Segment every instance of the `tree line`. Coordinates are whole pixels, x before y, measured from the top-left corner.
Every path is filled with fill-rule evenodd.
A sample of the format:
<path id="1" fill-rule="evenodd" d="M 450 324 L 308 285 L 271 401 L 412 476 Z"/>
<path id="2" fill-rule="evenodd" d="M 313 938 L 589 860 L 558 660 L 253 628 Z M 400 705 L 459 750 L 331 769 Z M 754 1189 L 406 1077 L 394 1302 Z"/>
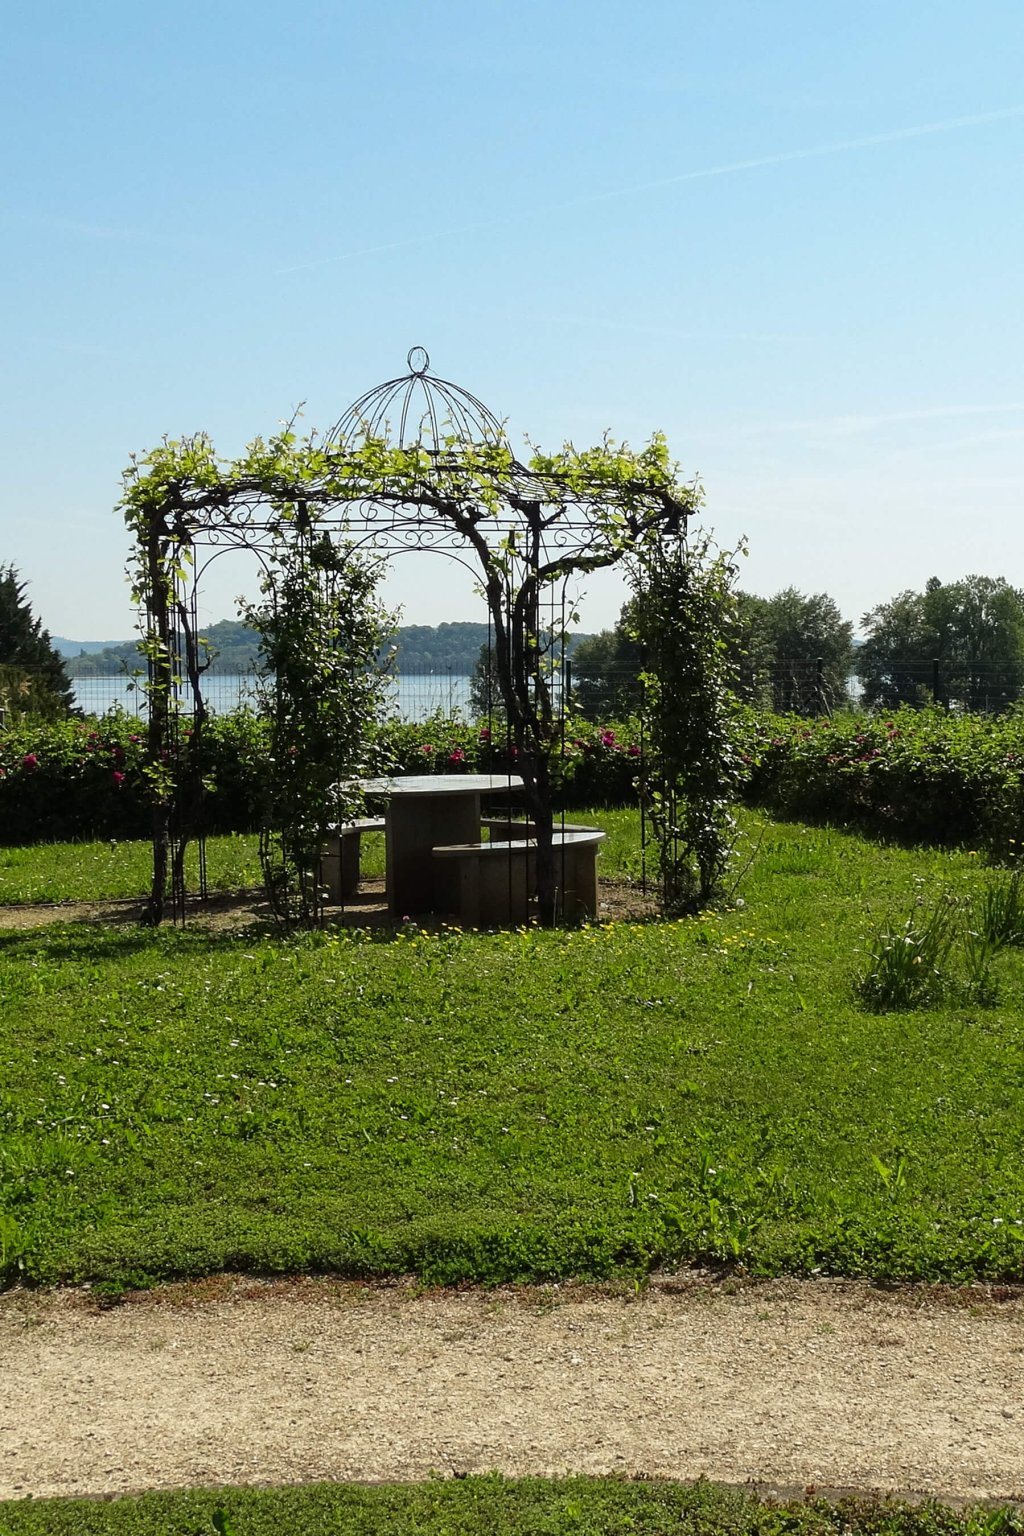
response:
<path id="1" fill-rule="evenodd" d="M 807 594 L 790 587 L 768 598 L 742 592 L 735 593 L 734 624 L 722 641 L 733 654 L 741 695 L 752 704 L 804 714 L 826 713 L 857 698 L 864 707 L 891 710 L 903 704 L 919 707 L 931 701 L 972 710 L 997 711 L 1016 701 L 1024 689 L 1024 593 L 1001 578 L 972 575 L 946 585 L 933 576 L 921 591 L 906 590 L 862 615 L 863 641 L 854 641 L 854 627 L 827 593 Z M 584 714 L 597 720 L 631 713 L 638 706 L 643 657 L 630 604 L 625 605 L 616 626 L 580 644 L 572 659 L 573 692 Z"/>
<path id="2" fill-rule="evenodd" d="M 383 663 L 390 657 L 395 671 L 407 676 L 446 673 L 467 676 L 472 673 L 482 646 L 487 647 L 488 624 L 475 621 L 450 621 L 435 625 L 402 625 L 395 630 L 381 650 L 378 660 Z M 212 673 L 227 674 L 256 671 L 259 665 L 260 637 L 243 620 L 224 620 L 202 629 L 200 636 Z M 142 665 L 137 641 L 129 640 L 96 650 L 65 656 L 66 669 L 72 678 L 105 677 L 138 670 Z M 573 635 L 573 644 L 586 637 Z"/>
<path id="3" fill-rule="evenodd" d="M 851 701 L 850 679 L 856 679 L 855 695 L 865 707 L 884 709 L 935 702 L 974 710 L 998 712 L 1024 693 L 1024 592 L 1001 578 L 971 575 L 950 584 L 931 577 L 921 591 L 906 590 L 862 615 L 863 641 L 854 642 L 854 627 L 827 593 L 806 594 L 791 586 L 770 597 L 736 592 L 732 628 L 723 638 L 735 661 L 742 696 L 753 704 L 806 714 L 827 712 Z M 141 660 L 135 643 L 63 659 L 31 608 L 23 581 L 13 566 L 0 567 L 0 706 L 15 713 L 63 714 L 73 705 L 72 678 L 138 669 Z M 598 720 L 629 714 L 638 707 L 644 659 L 630 603 L 626 603 L 614 628 L 594 635 L 574 635 L 568 651 L 574 700 L 587 717 Z M 445 670 L 475 676 L 474 703 L 486 714 L 487 625 L 455 622 L 432 626 L 402 626 L 393 635 L 400 669 L 407 674 Z M 257 661 L 258 638 L 244 622 L 225 620 L 205 631 L 217 671 L 249 671 Z"/>

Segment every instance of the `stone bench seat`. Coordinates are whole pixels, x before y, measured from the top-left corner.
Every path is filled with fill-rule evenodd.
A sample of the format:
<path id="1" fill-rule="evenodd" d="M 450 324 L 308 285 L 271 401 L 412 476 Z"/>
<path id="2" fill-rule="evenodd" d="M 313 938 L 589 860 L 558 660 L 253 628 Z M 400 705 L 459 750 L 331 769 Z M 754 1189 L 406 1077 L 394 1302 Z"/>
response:
<path id="1" fill-rule="evenodd" d="M 459 920 L 464 927 L 489 927 L 528 922 L 536 892 L 536 839 L 527 836 L 435 847 L 432 854 L 436 860 L 454 861 L 458 870 Z M 556 875 L 556 912 L 567 918 L 594 917 L 597 910 L 596 858 L 599 844 L 607 835 L 594 827 L 557 831 L 553 839 Z M 500 822 L 501 829 L 508 828 L 508 822 Z"/>
<path id="2" fill-rule="evenodd" d="M 536 824 L 528 820 L 493 816 L 481 818 L 481 830 L 486 830 L 492 839 L 535 839 L 537 832 Z M 556 817 L 554 828 L 556 836 L 563 832 L 567 834 L 594 832 L 599 830 L 588 825 L 563 822 Z"/>
<path id="3" fill-rule="evenodd" d="M 328 839 L 320 849 L 319 878 L 328 893 L 328 900 L 334 904 L 341 904 L 356 894 L 360 877 L 361 838 L 363 833 L 385 833 L 385 821 L 383 817 L 364 817 L 353 819 L 328 829 Z"/>

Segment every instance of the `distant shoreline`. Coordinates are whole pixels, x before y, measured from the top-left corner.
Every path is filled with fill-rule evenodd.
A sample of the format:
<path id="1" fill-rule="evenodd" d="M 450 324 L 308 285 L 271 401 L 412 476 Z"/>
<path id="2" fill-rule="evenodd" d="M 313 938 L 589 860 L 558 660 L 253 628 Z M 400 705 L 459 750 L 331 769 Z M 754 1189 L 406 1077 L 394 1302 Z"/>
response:
<path id="1" fill-rule="evenodd" d="M 487 645 L 492 630 L 486 622 L 454 621 L 434 626 L 414 625 L 399 626 L 388 648 L 394 650 L 394 672 L 401 677 L 469 678 L 474 674 L 483 648 Z M 120 641 L 80 641 L 62 636 L 51 636 L 50 643 L 61 656 L 70 679 L 125 678 L 145 668 L 136 637 Z M 206 627 L 200 634 L 215 658 L 207 675 L 242 676 L 256 672 L 258 663 L 255 633 L 239 620 L 223 620 Z M 565 641 L 568 655 L 583 640 L 592 637 L 574 631 Z"/>

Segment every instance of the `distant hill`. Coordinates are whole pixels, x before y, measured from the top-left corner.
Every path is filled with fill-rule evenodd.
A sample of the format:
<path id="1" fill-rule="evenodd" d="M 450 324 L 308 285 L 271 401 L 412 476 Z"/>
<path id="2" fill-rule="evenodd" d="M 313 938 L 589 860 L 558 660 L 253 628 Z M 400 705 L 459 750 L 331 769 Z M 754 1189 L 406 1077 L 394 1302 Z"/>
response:
<path id="1" fill-rule="evenodd" d="M 96 676 L 114 676 L 146 669 L 136 639 L 104 644 L 71 641 L 59 642 L 66 659 L 66 669 L 71 679 Z M 220 673 L 250 672 L 256 667 L 257 649 L 254 633 L 242 621 L 226 620 L 212 625 L 202 632 L 213 658 L 209 671 Z"/>
<path id="2" fill-rule="evenodd" d="M 113 649 L 118 647 L 123 642 L 113 641 L 76 641 L 64 637 L 56 636 L 51 638 L 51 643 L 62 657 L 69 657 L 76 656 L 81 652 L 92 654 L 109 648 Z"/>
<path id="3" fill-rule="evenodd" d="M 483 645 L 487 643 L 488 629 L 486 622 L 445 622 L 437 626 L 418 625 L 400 626 L 394 637 L 397 670 L 406 676 L 439 673 L 469 676 L 473 671 Z M 70 677 L 116 676 L 145 669 L 136 640 L 117 642 L 80 642 L 59 638 L 53 641 L 66 659 L 66 669 Z M 213 656 L 209 672 L 223 674 L 253 671 L 258 664 L 256 638 L 247 625 L 238 620 L 223 620 L 201 632 Z M 569 640 L 569 650 L 588 636 L 574 633 Z"/>
<path id="4" fill-rule="evenodd" d="M 474 670 L 482 648 L 487 643 L 489 628 L 485 622 L 446 622 L 436 626 L 413 625 L 400 627 L 396 635 L 398 670 L 405 675 L 426 674 L 434 672 L 450 672 L 457 675 L 470 675 Z M 569 654 L 577 644 L 588 636 L 574 632 L 567 640 Z"/>

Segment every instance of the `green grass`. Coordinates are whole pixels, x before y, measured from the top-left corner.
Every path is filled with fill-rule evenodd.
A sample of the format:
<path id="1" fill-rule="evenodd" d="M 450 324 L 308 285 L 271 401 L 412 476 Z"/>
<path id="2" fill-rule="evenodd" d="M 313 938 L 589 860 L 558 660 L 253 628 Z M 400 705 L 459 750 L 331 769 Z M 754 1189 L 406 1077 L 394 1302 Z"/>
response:
<path id="1" fill-rule="evenodd" d="M 39 844 L 25 847 L 0 847 L 0 909 L 5 904 L 111 900 L 141 897 L 148 893 L 152 868 L 151 844 L 146 841 Z M 209 838 L 206 843 L 207 879 L 211 891 L 234 891 L 262 885 L 257 836 L 236 834 Z M 641 878 L 641 861 L 635 811 L 567 812 L 568 819 L 601 826 L 608 835 L 601 854 L 601 870 L 610 878 Z M 386 866 L 383 834 L 364 834 L 361 840 L 361 869 L 366 878 L 382 878 Z M 197 855 L 193 848 L 187 858 L 188 880 L 194 889 L 198 879 Z"/>
<path id="2" fill-rule="evenodd" d="M 0 904 L 111 900 L 144 896 L 148 892 L 152 871 L 152 851 L 149 842 L 93 842 L 45 844 L 0 848 Z M 262 878 L 258 855 L 258 837 L 231 835 L 207 840 L 207 878 L 211 891 L 231 891 L 260 885 Z M 198 878 L 195 850 L 187 858 L 189 884 L 194 886 Z"/>
<path id="3" fill-rule="evenodd" d="M 510 1479 L 489 1475 L 417 1484 L 368 1487 L 328 1485 L 274 1489 L 242 1489 L 150 1494 L 107 1501 L 41 1500 L 0 1504 L 0 1536 L 211 1536 L 314 1536 L 503 1536 L 720 1536 L 1020 1536 L 1024 1523 L 1013 1509 L 974 1508 L 952 1509 L 935 1503 L 915 1505 L 886 1500 L 763 1502 L 748 1492 L 701 1482 L 692 1485 L 578 1477 L 554 1480 L 536 1478 Z"/>
<path id="4" fill-rule="evenodd" d="M 876 1015 L 857 1005 L 852 984 L 872 930 L 920 893 L 977 889 L 987 876 L 969 855 L 888 850 L 839 832 L 767 824 L 738 909 L 689 921 L 496 934 L 316 934 L 296 939 L 67 924 L 0 936 L 0 1274 L 44 1282 L 92 1280 L 121 1285 L 230 1268 L 420 1274 L 429 1282 L 594 1276 L 681 1260 L 740 1260 L 754 1270 L 945 1278 L 1024 1277 L 1023 954 L 1011 949 L 997 958 L 1003 1005 Z"/>

